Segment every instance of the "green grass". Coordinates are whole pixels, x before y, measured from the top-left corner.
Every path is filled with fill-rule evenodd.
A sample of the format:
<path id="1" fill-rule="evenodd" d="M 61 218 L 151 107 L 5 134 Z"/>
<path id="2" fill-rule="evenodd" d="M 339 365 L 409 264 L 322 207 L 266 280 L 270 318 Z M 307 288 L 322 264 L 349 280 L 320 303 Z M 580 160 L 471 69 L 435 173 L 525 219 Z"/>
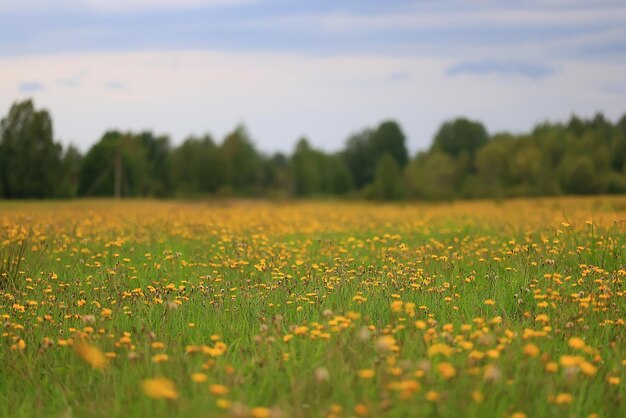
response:
<path id="1" fill-rule="evenodd" d="M 273 204 L 262 202 L 239 202 L 229 205 L 165 202 L 88 202 L 6 205 L 0 213 L 4 265 L 21 265 L 0 294 L 0 313 L 4 326 L 0 346 L 0 416 L 35 417 L 250 416 L 252 407 L 267 407 L 271 417 L 345 416 L 434 417 L 508 417 L 519 412 L 531 417 L 621 416 L 624 391 L 626 242 L 622 199 L 607 199 L 601 213 L 594 213 L 592 200 L 481 202 L 440 205 L 372 205 L 334 202 Z M 142 390 L 142 380 L 163 376 L 173 382 L 179 395 L 175 400 L 149 398 Z M 104 353 L 115 353 L 105 369 L 94 369 L 71 346 L 82 338 Z M 214 347 L 216 336 L 228 346 L 221 356 L 187 352 L 188 345 Z M 428 347 L 441 342 L 452 349 L 451 356 L 428 356 Z M 438 370 L 439 363 L 450 363 L 457 374 L 446 380 Z M 7 251 L 28 239 L 30 248 L 19 256 Z M 381 336 L 393 335 L 396 349 L 381 348 Z M 218 396 L 210 392 L 210 384 L 225 385 L 230 392 Z M 585 347 L 579 350 L 567 344 L 572 337 L 584 338 Z M 417 382 L 418 391 L 402 391 L 400 382 Z M 576 367 L 561 363 L 564 355 L 578 356 Z M 530 342 L 541 350 L 535 358 L 524 353 Z M 209 381 L 196 384 L 190 376 L 201 371 Z M 373 379 L 359 378 L 360 369 L 374 369 Z M 153 355 L 166 353 L 169 360 L 155 364 Z M 595 368 L 595 373 L 584 374 L 582 362 Z M 392 310 L 393 301 L 403 301 L 401 312 Z M 217 407 L 218 398 L 229 400 L 230 407 Z M 416 326 L 415 321 L 426 322 L 425 330 Z M 163 343 L 164 349 L 152 347 L 153 342 Z M 414 314 L 404 307 L 415 303 Z M 127 332 L 131 342 L 121 342 Z M 541 333 L 529 338 L 529 330 Z"/>

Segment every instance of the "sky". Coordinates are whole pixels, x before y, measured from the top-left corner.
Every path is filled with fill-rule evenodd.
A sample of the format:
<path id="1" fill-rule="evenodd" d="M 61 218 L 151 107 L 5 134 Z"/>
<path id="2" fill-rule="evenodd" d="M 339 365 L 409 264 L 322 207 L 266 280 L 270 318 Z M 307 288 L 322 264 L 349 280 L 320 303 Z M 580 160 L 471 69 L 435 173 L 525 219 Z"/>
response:
<path id="1" fill-rule="evenodd" d="M 591 118 L 597 111 L 614 121 L 626 113 L 626 1 L 535 0 L 419 0 L 151 0 L 0 0 L 0 115 L 6 115 L 12 103 L 29 97 L 52 114 L 56 139 L 85 151 L 109 129 L 147 131 L 169 135 L 176 145 L 188 136 L 209 133 L 218 141 L 243 122 L 259 150 L 291 152 L 297 140 L 305 135 L 314 146 L 330 152 L 341 148 L 350 135 L 391 118 L 401 123 L 411 152 L 427 149 L 442 122 L 461 116 L 482 121 L 489 132 L 529 132 L 537 122 L 565 122 L 573 114 Z"/>

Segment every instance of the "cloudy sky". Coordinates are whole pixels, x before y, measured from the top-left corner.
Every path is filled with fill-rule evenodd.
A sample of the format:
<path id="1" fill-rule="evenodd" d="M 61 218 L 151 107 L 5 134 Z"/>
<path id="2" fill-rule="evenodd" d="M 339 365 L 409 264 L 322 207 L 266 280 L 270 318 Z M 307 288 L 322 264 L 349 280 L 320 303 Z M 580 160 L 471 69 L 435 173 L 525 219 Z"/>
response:
<path id="1" fill-rule="evenodd" d="M 107 129 L 148 130 L 170 135 L 174 143 L 180 143 L 187 135 L 209 132 L 219 140 L 239 123 L 245 124 L 259 148 L 265 152 L 290 151 L 298 137 L 306 135 L 313 144 L 326 150 L 338 150 L 350 134 L 391 117 L 402 124 L 412 151 L 428 147 L 437 128 L 445 120 L 461 115 L 481 120 L 490 132 L 505 131 L 524 132 L 540 121 L 566 121 L 573 112 L 588 118 L 600 110 L 613 121 L 626 112 L 626 3 L 622 1 L 535 0 L 529 1 L 353 0 L 0 0 L 0 114 L 5 115 L 14 101 L 29 97 L 53 114 L 56 138 L 85 150 Z"/>

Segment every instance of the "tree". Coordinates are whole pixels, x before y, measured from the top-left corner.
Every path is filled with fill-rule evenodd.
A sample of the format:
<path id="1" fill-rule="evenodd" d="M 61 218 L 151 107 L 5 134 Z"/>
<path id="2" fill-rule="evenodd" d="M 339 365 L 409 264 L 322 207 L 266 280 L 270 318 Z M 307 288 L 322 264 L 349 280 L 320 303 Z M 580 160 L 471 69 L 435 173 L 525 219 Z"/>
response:
<path id="1" fill-rule="evenodd" d="M 408 160 L 408 152 L 406 148 L 406 139 L 399 124 L 394 121 L 384 121 L 374 130 L 368 128 L 351 136 L 346 143 L 346 147 L 342 154 L 343 158 L 350 173 L 355 187 L 361 189 L 373 182 L 376 168 L 383 155 L 387 153 L 393 158 L 400 169 L 404 168 Z"/>
<path id="2" fill-rule="evenodd" d="M 458 195 L 460 188 L 461 180 L 460 171 L 456 160 L 448 154 L 437 151 L 432 151 L 425 153 L 419 153 L 415 158 L 408 166 L 406 172 L 407 188 L 410 197 L 432 200 L 452 199 Z"/>
<path id="3" fill-rule="evenodd" d="M 595 169 L 591 158 L 585 155 L 568 156 L 564 159 L 559 167 L 559 178 L 563 189 L 566 193 L 577 194 L 589 194 L 598 192 L 598 183 Z"/>
<path id="4" fill-rule="evenodd" d="M 148 156 L 148 151 L 140 137 L 130 133 L 122 133 L 118 131 L 108 131 L 103 136 L 87 153 L 81 165 L 79 187 L 79 193 L 84 196 L 111 196 L 115 195 L 116 181 L 123 196 L 143 196 L 152 194 L 153 190 L 152 170 Z"/>
<path id="5" fill-rule="evenodd" d="M 224 180 L 223 178 L 222 165 L 220 161 L 219 149 L 209 134 L 199 138 L 191 137 L 187 139 L 177 148 L 172 151 L 169 164 L 170 176 L 173 188 L 177 193 L 182 195 L 211 194 L 217 192 Z"/>
<path id="6" fill-rule="evenodd" d="M 291 162 L 296 196 L 310 196 L 319 194 L 322 188 L 321 168 L 320 163 L 319 153 L 312 149 L 306 138 L 301 138 L 297 144 Z"/>
<path id="7" fill-rule="evenodd" d="M 408 160 L 408 152 L 405 144 L 406 140 L 404 133 L 398 123 L 394 121 L 385 121 L 380 124 L 371 138 L 373 151 L 378 161 L 387 152 L 396 162 L 400 169 L 403 169 Z"/>
<path id="8" fill-rule="evenodd" d="M 252 142 L 249 137 L 245 127 L 242 125 L 237 127 L 234 131 L 228 134 L 221 146 L 219 152 L 223 170 L 224 186 L 235 192 L 243 194 L 249 194 L 252 192 L 258 192 L 258 185 L 260 177 L 260 165 L 261 159 Z"/>
<path id="9" fill-rule="evenodd" d="M 63 190 L 67 192 L 67 195 L 62 197 L 73 197 L 78 195 L 79 177 L 83 157 L 79 150 L 71 144 L 65 151 L 63 155 L 63 163 L 66 169 L 65 172 L 66 176 L 64 182 Z"/>
<path id="10" fill-rule="evenodd" d="M 374 133 L 370 128 L 352 135 L 347 140 L 345 149 L 342 155 L 351 174 L 356 188 L 361 189 L 365 186 L 373 181 L 375 168 L 377 161 L 377 156 L 372 148 L 372 137 Z"/>
<path id="11" fill-rule="evenodd" d="M 0 188 L 4 196 L 8 198 L 40 198 L 59 197 L 70 193 L 64 189 L 66 172 L 62 159 L 62 146 L 53 141 L 53 126 L 51 117 L 46 110 L 36 110 L 32 100 L 26 100 L 12 105 L 7 116 L 0 123 Z"/>
<path id="12" fill-rule="evenodd" d="M 379 200 L 397 200 L 403 198 L 404 196 L 403 176 L 399 166 L 395 159 L 389 153 L 385 153 L 379 161 L 376 168 L 374 181 L 371 187 L 372 197 Z"/>
<path id="13" fill-rule="evenodd" d="M 476 122 L 463 118 L 458 118 L 453 121 L 446 122 L 441 126 L 434 139 L 432 149 L 440 151 L 452 156 L 457 157 L 466 151 L 472 159 L 478 149 L 487 144 L 489 138 L 485 128 L 480 122 Z"/>
<path id="14" fill-rule="evenodd" d="M 491 141 L 477 152 L 475 159 L 476 169 L 477 167 L 479 181 L 476 186 L 481 190 L 474 190 L 474 196 L 482 197 L 491 196 L 502 197 L 509 178 L 507 170 L 507 159 L 511 151 L 513 139 L 503 135 Z"/>

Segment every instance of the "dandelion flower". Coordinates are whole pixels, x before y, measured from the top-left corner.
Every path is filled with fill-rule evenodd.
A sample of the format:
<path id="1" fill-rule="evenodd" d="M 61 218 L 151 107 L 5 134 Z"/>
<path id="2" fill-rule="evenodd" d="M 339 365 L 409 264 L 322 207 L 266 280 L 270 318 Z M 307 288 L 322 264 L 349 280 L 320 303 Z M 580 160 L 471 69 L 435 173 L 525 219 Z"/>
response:
<path id="1" fill-rule="evenodd" d="M 178 398 L 178 393 L 174 384 L 172 381 L 166 378 L 156 378 L 152 379 L 147 379 L 142 382 L 142 387 L 145 395 L 151 398 L 156 399 L 168 399 L 173 400 Z"/>

